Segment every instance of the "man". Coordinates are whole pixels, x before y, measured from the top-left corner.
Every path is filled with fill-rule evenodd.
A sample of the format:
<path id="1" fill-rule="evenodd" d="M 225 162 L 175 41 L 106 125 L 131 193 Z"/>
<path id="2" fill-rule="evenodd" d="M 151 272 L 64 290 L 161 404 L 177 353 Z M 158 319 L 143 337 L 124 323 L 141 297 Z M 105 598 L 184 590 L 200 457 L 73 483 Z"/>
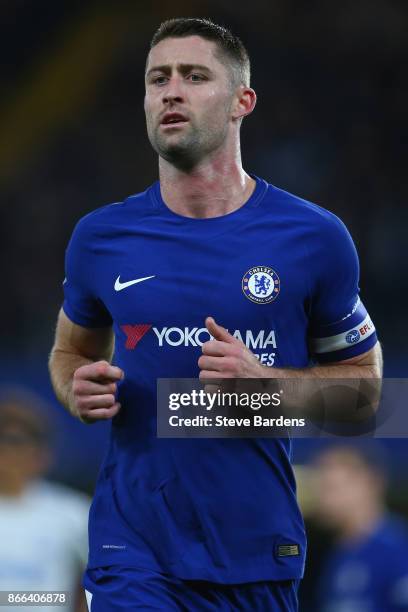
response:
<path id="1" fill-rule="evenodd" d="M 85 612 L 86 603 L 80 580 L 85 567 L 88 551 L 86 534 L 88 521 L 89 501 L 86 496 L 61 485 L 45 481 L 43 477 L 50 465 L 49 432 L 45 410 L 31 394 L 13 391 L 1 396 L 0 403 L 0 591 L 30 591 L 68 591 L 69 603 L 64 609 L 68 612 Z M 47 610 L 59 612 L 60 606 L 48 605 Z M 26 610 L 27 606 L 17 606 L 14 610 Z"/>
<path id="2" fill-rule="evenodd" d="M 388 514 L 384 501 L 386 480 L 383 457 L 374 446 L 374 440 L 367 446 L 338 445 L 324 451 L 316 461 L 317 479 L 318 520 L 337 532 L 337 545 L 325 561 L 318 587 L 318 609 L 322 612 L 396 612 L 408 609 L 408 562 L 406 552 L 408 544 L 408 528 L 402 521 Z"/>
<path id="3" fill-rule="evenodd" d="M 297 610 L 296 588 L 303 571 L 305 552 L 304 526 L 296 503 L 289 440 L 157 439 L 155 433 L 156 379 L 161 377 L 242 378 L 305 376 L 311 372 L 308 330 L 312 327 L 317 358 L 338 364 L 315 367 L 316 377 L 379 377 L 380 355 L 373 325 L 358 298 L 358 263 L 352 242 L 342 223 L 331 214 L 247 174 L 242 168 L 239 137 L 242 120 L 254 110 L 257 96 L 251 87 L 249 57 L 240 40 L 227 30 L 204 19 L 176 19 L 163 23 L 154 36 L 147 60 L 145 110 L 149 140 L 159 157 L 159 181 L 146 191 L 92 213 L 79 222 L 67 250 L 65 299 L 49 366 L 56 394 L 75 416 L 88 424 L 101 419 L 113 419 L 110 450 L 101 471 L 90 517 L 90 556 L 85 581 L 94 612 L 149 608 L 172 610 Z M 361 323 L 368 328 L 357 337 L 346 335 Z M 114 366 L 110 364 L 115 336 Z"/>

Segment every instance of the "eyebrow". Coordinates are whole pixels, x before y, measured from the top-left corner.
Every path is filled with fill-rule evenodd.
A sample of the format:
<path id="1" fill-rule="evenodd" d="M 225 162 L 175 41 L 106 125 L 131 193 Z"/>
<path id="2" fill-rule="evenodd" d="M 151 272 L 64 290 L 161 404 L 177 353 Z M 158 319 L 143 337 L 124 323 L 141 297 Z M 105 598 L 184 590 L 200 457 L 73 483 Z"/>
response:
<path id="1" fill-rule="evenodd" d="M 198 64 L 177 64 L 177 70 L 184 74 L 188 72 L 193 69 L 204 71 L 212 76 L 213 74 L 212 70 L 206 66 Z M 155 66 L 149 69 L 149 70 L 146 74 L 146 78 L 153 72 L 162 72 L 166 74 L 171 74 L 171 65 L 159 65 L 159 66 Z"/>

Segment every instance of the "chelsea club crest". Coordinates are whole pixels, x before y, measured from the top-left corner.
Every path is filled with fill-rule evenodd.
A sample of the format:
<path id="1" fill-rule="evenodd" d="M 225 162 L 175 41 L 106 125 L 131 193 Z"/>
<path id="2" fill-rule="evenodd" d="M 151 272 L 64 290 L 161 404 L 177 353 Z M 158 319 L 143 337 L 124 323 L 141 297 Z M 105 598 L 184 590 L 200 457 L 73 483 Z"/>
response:
<path id="1" fill-rule="evenodd" d="M 265 266 L 255 266 L 247 271 L 243 277 L 242 282 L 242 289 L 245 296 L 252 301 L 259 304 L 265 304 L 274 301 L 278 296 L 280 289 L 280 280 L 276 272 L 271 267 Z"/>

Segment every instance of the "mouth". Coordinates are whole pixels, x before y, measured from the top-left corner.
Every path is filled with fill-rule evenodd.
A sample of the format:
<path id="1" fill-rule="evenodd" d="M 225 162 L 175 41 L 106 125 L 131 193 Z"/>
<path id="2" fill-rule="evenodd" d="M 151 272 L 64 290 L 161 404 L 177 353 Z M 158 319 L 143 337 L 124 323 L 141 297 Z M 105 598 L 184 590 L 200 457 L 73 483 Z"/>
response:
<path id="1" fill-rule="evenodd" d="M 188 122 L 188 119 L 183 115 L 179 113 L 166 113 L 163 118 L 160 125 L 166 129 L 174 127 L 179 127 L 183 125 Z"/>

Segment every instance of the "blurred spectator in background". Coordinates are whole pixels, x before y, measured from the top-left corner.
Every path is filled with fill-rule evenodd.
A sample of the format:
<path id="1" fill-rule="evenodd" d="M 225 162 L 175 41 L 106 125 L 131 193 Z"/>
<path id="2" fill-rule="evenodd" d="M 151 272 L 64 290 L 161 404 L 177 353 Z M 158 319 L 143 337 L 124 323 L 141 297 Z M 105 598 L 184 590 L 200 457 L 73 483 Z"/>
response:
<path id="1" fill-rule="evenodd" d="M 88 497 L 61 485 L 45 481 L 43 477 L 51 463 L 50 430 L 44 411 L 34 395 L 18 392 L 0 398 L 0 591 L 68 591 L 71 604 L 63 609 L 69 612 L 82 612 L 87 609 L 80 581 L 87 557 L 88 547 L 87 539 Z M 62 607 L 46 606 L 48 611 L 59 611 Z"/>
<path id="2" fill-rule="evenodd" d="M 346 444 L 329 447 L 320 454 L 317 461 L 317 480 L 318 518 L 330 528 L 335 530 L 337 538 L 336 544 L 323 566 L 319 581 L 317 598 L 319 612 L 394 612 L 408 610 L 408 528 L 401 520 L 389 514 L 385 506 L 386 474 L 384 456 L 371 440 L 367 446 Z"/>

